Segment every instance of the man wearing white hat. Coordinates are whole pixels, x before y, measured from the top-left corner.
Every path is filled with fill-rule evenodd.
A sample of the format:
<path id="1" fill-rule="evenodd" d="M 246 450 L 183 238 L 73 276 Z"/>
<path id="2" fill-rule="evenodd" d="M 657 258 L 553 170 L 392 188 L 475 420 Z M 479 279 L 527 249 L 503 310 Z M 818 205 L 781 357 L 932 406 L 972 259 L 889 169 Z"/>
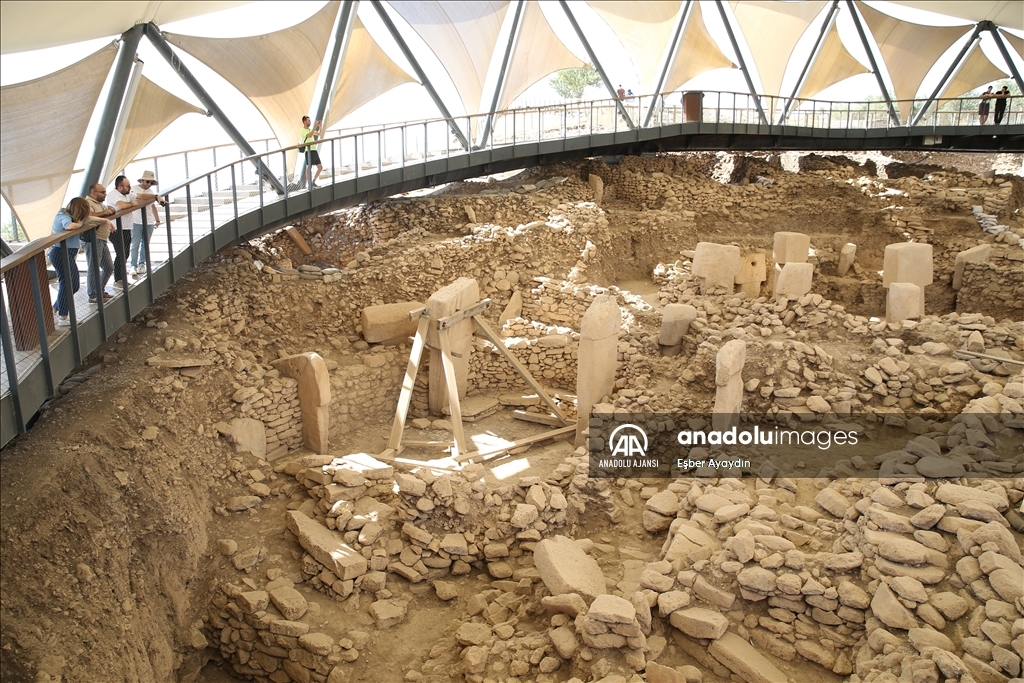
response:
<path id="1" fill-rule="evenodd" d="M 143 239 L 143 228 L 141 211 L 134 214 L 139 222 L 134 223 L 132 229 L 132 237 L 130 250 L 131 270 L 131 276 L 136 277 L 146 272 L 146 246 L 155 229 L 160 223 L 159 206 L 163 203 L 159 200 L 150 206 L 151 217 L 148 218 L 146 228 L 146 243 Z M 131 189 L 139 196 L 155 194 L 154 186 L 158 183 L 152 171 L 146 170 L 139 179 L 137 185 Z"/>

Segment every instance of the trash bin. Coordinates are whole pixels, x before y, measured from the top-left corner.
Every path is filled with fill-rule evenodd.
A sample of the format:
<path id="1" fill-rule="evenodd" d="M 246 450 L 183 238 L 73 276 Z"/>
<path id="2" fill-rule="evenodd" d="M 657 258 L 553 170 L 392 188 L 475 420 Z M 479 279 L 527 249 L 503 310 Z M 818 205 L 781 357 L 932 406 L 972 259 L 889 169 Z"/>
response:
<path id="1" fill-rule="evenodd" d="M 684 92 L 682 96 L 684 119 L 685 122 L 700 122 L 702 118 L 702 100 L 705 93 L 699 92 Z"/>

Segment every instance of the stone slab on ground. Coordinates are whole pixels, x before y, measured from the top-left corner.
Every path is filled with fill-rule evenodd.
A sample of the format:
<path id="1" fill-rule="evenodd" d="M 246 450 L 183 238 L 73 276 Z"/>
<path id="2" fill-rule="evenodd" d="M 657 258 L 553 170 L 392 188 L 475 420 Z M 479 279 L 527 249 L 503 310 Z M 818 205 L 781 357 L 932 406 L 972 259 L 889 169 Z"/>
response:
<path id="1" fill-rule="evenodd" d="M 747 641 L 734 633 L 726 632 L 722 637 L 716 640 L 709 646 L 708 651 L 711 655 L 747 683 L 786 683 L 788 679 L 786 675 L 773 664 Z"/>
<path id="2" fill-rule="evenodd" d="M 692 638 L 709 639 L 719 639 L 727 632 L 729 621 L 723 614 L 705 608 L 695 607 L 673 611 L 670 616 L 670 624 Z"/>
<path id="3" fill-rule="evenodd" d="M 364 557 L 337 537 L 327 527 L 295 510 L 287 512 L 287 524 L 289 529 L 298 539 L 301 546 L 319 562 L 327 567 L 342 580 L 353 579 L 367 572 L 367 562 Z"/>
<path id="4" fill-rule="evenodd" d="M 573 540 L 557 534 L 553 539 L 544 539 L 537 544 L 534 551 L 534 564 L 542 580 L 551 594 L 556 596 L 571 593 L 577 593 L 589 602 L 607 592 L 604 576 L 596 561 L 585 553 Z"/>

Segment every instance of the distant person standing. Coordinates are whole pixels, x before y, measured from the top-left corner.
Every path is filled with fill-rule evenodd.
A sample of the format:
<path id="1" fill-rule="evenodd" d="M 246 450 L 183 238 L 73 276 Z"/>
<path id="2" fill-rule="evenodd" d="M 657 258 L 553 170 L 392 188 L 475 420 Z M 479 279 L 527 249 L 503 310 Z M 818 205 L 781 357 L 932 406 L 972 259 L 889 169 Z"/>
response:
<path id="1" fill-rule="evenodd" d="M 989 86 L 985 93 L 980 96 L 980 101 L 978 110 L 979 122 L 982 125 L 986 124 L 990 110 L 990 104 L 989 100 L 994 97 L 992 86 Z"/>
<path id="2" fill-rule="evenodd" d="M 626 97 L 626 91 L 620 83 L 616 91 L 617 98 L 621 100 Z"/>
<path id="3" fill-rule="evenodd" d="M 75 259 L 82 244 L 77 234 L 66 239 L 67 263 L 65 267 L 64 250 L 59 242 L 50 249 L 48 257 L 56 272 L 58 281 L 58 294 L 54 310 L 58 316 L 58 325 L 69 325 L 69 311 L 73 304 L 73 295 L 80 289 L 80 273 Z M 58 212 L 53 222 L 52 234 L 78 229 L 89 218 L 90 212 L 89 204 L 84 198 L 76 197 L 70 200 L 68 207 Z"/>
<path id="4" fill-rule="evenodd" d="M 134 215 L 137 222 L 133 223 L 131 230 L 132 239 L 130 250 L 131 276 L 135 277 L 146 273 L 147 245 L 156 227 L 160 225 L 160 217 L 159 208 L 164 202 L 163 198 L 158 197 L 156 202 L 149 206 L 153 215 L 146 223 L 146 239 L 143 238 L 142 210 Z M 156 194 L 153 187 L 158 184 L 153 171 L 146 170 L 138 180 L 138 184 L 132 188 L 137 196 Z"/>
<path id="5" fill-rule="evenodd" d="M 90 215 L 85 224 L 96 229 L 92 232 L 86 234 L 84 248 L 87 264 L 87 291 L 90 303 L 97 303 L 101 294 L 104 300 L 113 298 L 104 291 L 113 269 L 113 264 L 107 245 L 112 226 L 107 218 L 116 212 L 104 204 L 107 192 L 105 186 L 96 182 L 90 188 L 89 196 L 85 198 L 90 207 Z"/>
<path id="6" fill-rule="evenodd" d="M 141 212 L 138 208 L 138 203 L 136 194 L 131 187 L 130 182 L 125 175 L 118 175 L 114 183 L 114 190 L 108 194 L 108 200 L 118 210 L 136 209 L 131 213 L 121 216 L 121 228 L 114 221 L 114 230 L 111 236 L 115 254 L 114 265 L 114 285 L 123 288 L 127 282 L 127 264 L 132 238 L 132 226 L 136 220 L 141 223 Z"/>
<path id="7" fill-rule="evenodd" d="M 300 144 L 305 146 L 299 148 L 299 150 L 305 153 L 306 169 L 308 175 L 314 165 L 317 171 L 311 176 L 310 183 L 310 188 L 314 185 L 322 170 L 322 163 L 317 150 L 317 145 L 313 144 L 320 135 L 321 121 L 317 120 L 311 129 L 310 126 L 310 117 L 303 115 L 302 120 L 303 127 L 300 132 Z"/>
<path id="8" fill-rule="evenodd" d="M 994 113 L 994 123 L 997 125 L 1001 123 L 1005 115 L 1008 100 L 1010 96 L 1010 92 L 1008 86 L 1004 86 L 1001 90 L 996 92 L 994 96 L 995 100 Z"/>

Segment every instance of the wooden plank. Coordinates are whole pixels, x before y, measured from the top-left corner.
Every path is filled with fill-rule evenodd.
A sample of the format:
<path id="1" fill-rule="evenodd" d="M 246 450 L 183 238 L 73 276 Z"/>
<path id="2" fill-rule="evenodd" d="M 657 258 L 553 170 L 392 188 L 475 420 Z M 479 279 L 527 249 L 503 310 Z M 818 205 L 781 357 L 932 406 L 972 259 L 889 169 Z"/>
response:
<path id="1" fill-rule="evenodd" d="M 455 473 L 461 473 L 461 468 L 437 465 L 429 462 L 421 461 L 405 458 L 401 458 L 390 455 L 385 455 L 385 453 L 394 452 L 389 449 L 383 453 L 374 457 L 379 460 L 386 462 L 404 466 L 411 468 L 426 468 Z"/>
<path id="2" fill-rule="evenodd" d="M 403 382 L 394 420 L 388 443 L 388 448 L 398 451 L 401 447 L 404 428 L 419 366 L 425 345 L 427 328 L 429 320 L 424 317 L 420 319 L 414 339 L 410 355 L 410 359 Z"/>
<path id="3" fill-rule="evenodd" d="M 437 321 L 440 329 L 448 328 L 469 317 L 473 317 L 490 307 L 490 299 L 484 299 L 466 309 L 461 310 L 449 316 L 441 318 Z"/>
<path id="4" fill-rule="evenodd" d="M 459 453 L 463 453 L 467 451 L 461 413 L 461 408 L 455 370 L 454 361 L 451 355 L 449 333 L 449 329 L 440 330 L 439 337 L 440 341 L 442 361 L 447 388 L 447 392 L 451 414 L 455 446 L 452 454 L 457 457 Z"/>
<path id="5" fill-rule="evenodd" d="M 426 309 L 425 307 L 420 307 L 409 312 L 409 319 L 414 320 L 421 317 L 424 317 Z"/>
<path id="6" fill-rule="evenodd" d="M 557 417 L 549 414 L 533 413 L 522 410 L 514 410 L 512 416 L 516 419 L 553 426 L 562 426 L 564 423 L 560 421 Z"/>
<path id="7" fill-rule="evenodd" d="M 568 422 L 556 403 L 532 376 L 526 367 L 520 363 L 486 322 L 478 317 L 473 318 L 479 328 L 492 343 L 496 346 L 498 350 L 512 365 L 549 407 L 562 424 L 567 426 Z"/>
<path id="8" fill-rule="evenodd" d="M 403 439 L 403 444 L 408 447 L 415 447 L 431 449 L 445 450 L 451 447 L 455 443 L 452 441 L 427 441 Z"/>
<path id="9" fill-rule="evenodd" d="M 285 231 L 292 240 L 305 255 L 311 255 L 312 251 L 308 244 L 301 234 L 293 227 L 289 227 Z"/>
<path id="10" fill-rule="evenodd" d="M 519 440 L 505 446 L 495 449 L 482 452 L 478 451 L 456 456 L 456 461 L 463 462 L 474 460 L 485 461 L 494 457 L 501 455 L 517 448 L 546 440 L 574 434 L 576 429 L 575 425 L 570 425 Z"/>

